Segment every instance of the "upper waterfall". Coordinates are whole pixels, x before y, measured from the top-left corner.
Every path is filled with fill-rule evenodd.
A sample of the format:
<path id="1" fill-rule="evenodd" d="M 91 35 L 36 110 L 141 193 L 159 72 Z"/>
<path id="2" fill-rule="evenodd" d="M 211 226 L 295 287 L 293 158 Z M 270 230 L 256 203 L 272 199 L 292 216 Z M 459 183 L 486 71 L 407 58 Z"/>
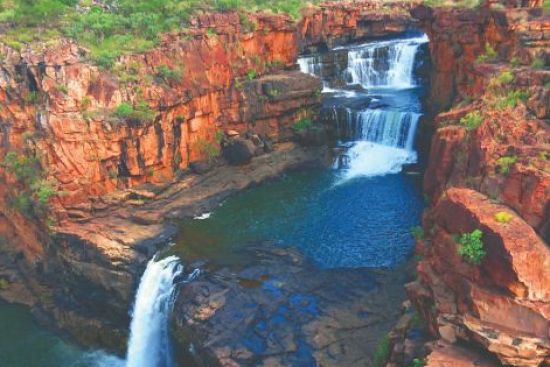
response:
<path id="1" fill-rule="evenodd" d="M 414 78 L 414 64 L 417 51 L 421 44 L 428 42 L 428 37 L 425 35 L 421 37 L 369 43 L 355 46 L 348 51 L 348 67 L 346 71 L 348 84 L 358 84 L 365 88 L 393 88 L 398 89 L 411 88 L 416 86 Z"/>
<path id="2" fill-rule="evenodd" d="M 298 64 L 302 72 L 322 78 L 325 88 L 324 92 L 332 92 L 339 91 L 329 87 L 326 77 L 339 78 L 349 85 L 360 85 L 363 89 L 376 88 L 383 88 L 404 89 L 416 87 L 414 72 L 416 57 L 419 47 L 429 41 L 427 35 L 423 35 L 411 38 L 404 38 L 382 41 L 373 41 L 357 45 L 337 47 L 330 52 L 343 52 L 346 56 L 347 63 L 341 67 L 333 67 L 327 70 L 322 56 L 316 55 L 304 56 L 298 59 Z M 335 66 L 334 59 L 331 66 Z"/>
<path id="3" fill-rule="evenodd" d="M 356 177 L 364 176 L 368 177 L 400 172 L 403 165 L 417 162 L 417 154 L 414 148 L 417 126 L 421 116 L 420 93 L 417 89 L 417 76 L 415 72 L 419 65 L 418 55 L 420 47 L 429 41 L 425 34 L 419 36 L 375 41 L 361 44 L 335 48 L 324 54 L 303 56 L 298 62 L 301 71 L 322 78 L 325 92 L 332 93 L 331 97 L 325 99 L 325 120 L 333 122 L 339 147 L 332 167 L 343 170 L 341 176 L 343 181 Z"/>

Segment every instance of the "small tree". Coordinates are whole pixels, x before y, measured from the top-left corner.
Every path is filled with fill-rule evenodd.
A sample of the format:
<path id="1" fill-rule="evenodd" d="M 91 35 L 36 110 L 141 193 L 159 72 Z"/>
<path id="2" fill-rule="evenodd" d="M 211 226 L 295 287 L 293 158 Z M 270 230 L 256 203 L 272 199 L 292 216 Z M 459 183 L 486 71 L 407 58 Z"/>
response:
<path id="1" fill-rule="evenodd" d="M 486 252 L 484 248 L 484 244 L 482 240 L 483 234 L 481 230 L 477 229 L 469 233 L 465 233 L 461 235 L 458 241 L 459 245 L 458 251 L 459 255 L 463 257 L 468 263 L 475 265 L 479 265 L 483 259 L 486 255 Z"/>

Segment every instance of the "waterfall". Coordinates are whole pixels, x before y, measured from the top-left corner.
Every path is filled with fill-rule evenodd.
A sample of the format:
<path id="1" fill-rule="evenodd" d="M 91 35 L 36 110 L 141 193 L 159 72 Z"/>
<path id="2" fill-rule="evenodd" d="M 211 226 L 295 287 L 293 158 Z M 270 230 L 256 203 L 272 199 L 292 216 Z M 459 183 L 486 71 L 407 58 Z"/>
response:
<path id="1" fill-rule="evenodd" d="M 366 43 L 349 47 L 337 47 L 331 51 L 347 50 L 347 68 L 335 78 L 343 80 L 349 85 L 361 85 L 364 89 L 375 88 L 385 88 L 404 89 L 416 87 L 414 76 L 415 58 L 420 46 L 428 42 L 427 35 L 418 37 Z M 324 68 L 320 55 L 299 57 L 298 62 L 301 72 L 323 78 L 324 93 L 343 93 L 343 90 L 331 89 L 328 81 L 324 79 Z"/>
<path id="2" fill-rule="evenodd" d="M 356 46 L 349 50 L 348 55 L 348 67 L 346 71 L 348 84 L 359 85 L 366 89 L 376 87 L 388 87 L 398 89 L 402 89 L 415 87 L 414 73 L 415 58 L 417 51 L 421 44 L 429 42 L 426 35 L 415 38 L 394 40 L 382 42 L 375 42 Z"/>
<path id="3" fill-rule="evenodd" d="M 339 168 L 344 168 L 343 181 L 360 176 L 374 176 L 400 172 L 403 165 L 416 162 L 417 155 L 414 149 L 414 140 L 420 113 L 377 110 L 368 109 L 358 113 L 356 119 L 358 126 L 356 134 L 356 142 L 344 153 L 344 158 L 338 156 Z"/>
<path id="4" fill-rule="evenodd" d="M 174 282 L 184 269 L 175 255 L 159 260 L 155 257 L 150 260 L 142 277 L 137 291 L 131 324 L 127 355 L 127 362 L 126 367 L 173 367 L 168 330 L 168 318 L 173 304 L 175 287 Z"/>

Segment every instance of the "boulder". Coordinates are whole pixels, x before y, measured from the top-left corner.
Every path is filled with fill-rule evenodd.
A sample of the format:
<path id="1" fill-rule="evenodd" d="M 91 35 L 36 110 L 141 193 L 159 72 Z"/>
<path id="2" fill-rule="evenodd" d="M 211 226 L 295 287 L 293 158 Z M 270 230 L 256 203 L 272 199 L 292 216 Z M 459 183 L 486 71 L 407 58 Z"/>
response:
<path id="1" fill-rule="evenodd" d="M 222 154 L 229 164 L 234 165 L 242 165 L 250 163 L 251 159 L 256 155 L 256 147 L 252 141 L 250 140 L 239 138 L 235 138 L 229 140 L 222 150 Z"/>

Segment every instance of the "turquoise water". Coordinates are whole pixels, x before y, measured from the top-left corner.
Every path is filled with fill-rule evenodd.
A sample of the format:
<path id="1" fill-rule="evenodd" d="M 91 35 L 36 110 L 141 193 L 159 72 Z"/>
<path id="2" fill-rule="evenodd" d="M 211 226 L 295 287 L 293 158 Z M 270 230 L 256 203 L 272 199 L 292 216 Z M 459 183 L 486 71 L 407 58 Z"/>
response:
<path id="1" fill-rule="evenodd" d="M 181 223 L 181 231 L 174 249 L 185 260 L 208 259 L 223 264 L 238 262 L 241 255 L 240 248 L 263 241 L 272 241 L 279 244 L 294 246 L 307 255 L 320 266 L 329 268 L 340 267 L 387 267 L 403 261 L 412 253 L 414 242 L 410 234 L 410 228 L 419 223 L 422 207 L 421 176 L 400 173 L 368 178 L 357 178 L 340 184 L 340 171 L 326 169 L 315 169 L 290 173 L 274 181 L 235 194 L 203 219 L 188 220 Z"/>
<path id="2" fill-rule="evenodd" d="M 122 367 L 124 363 L 119 359 L 101 352 L 87 352 L 74 345 L 67 343 L 51 332 L 39 327 L 34 323 L 30 314 L 25 307 L 0 302 L 0 367 Z"/>

